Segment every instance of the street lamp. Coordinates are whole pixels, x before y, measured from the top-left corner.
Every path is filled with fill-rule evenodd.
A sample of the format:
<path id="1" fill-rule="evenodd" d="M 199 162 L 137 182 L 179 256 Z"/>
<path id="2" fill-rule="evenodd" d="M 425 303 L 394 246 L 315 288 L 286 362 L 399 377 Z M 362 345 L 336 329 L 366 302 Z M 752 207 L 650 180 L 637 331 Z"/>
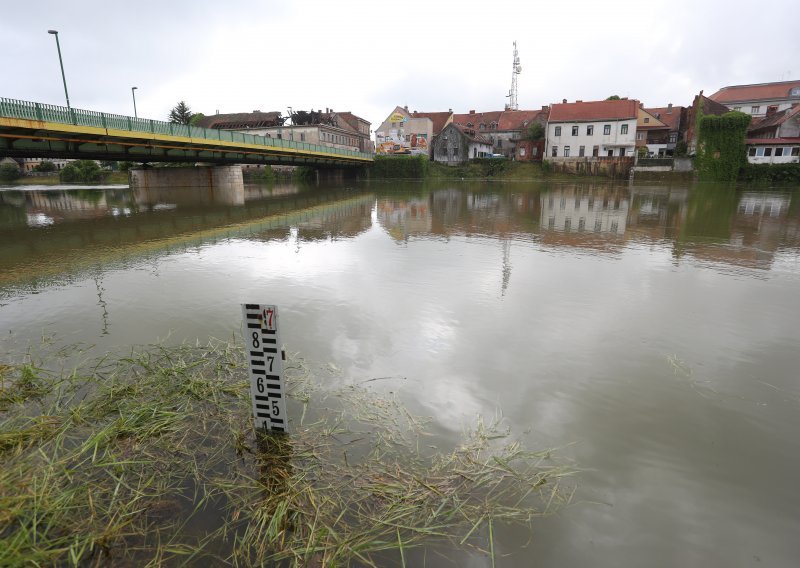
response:
<path id="1" fill-rule="evenodd" d="M 136 108 L 135 91 L 139 88 L 135 86 L 131 88 L 133 100 L 134 112 L 135 118 L 138 118 L 137 110 Z"/>
<path id="2" fill-rule="evenodd" d="M 71 110 L 64 71 L 63 64 L 57 30 L 48 30 L 48 33 L 54 35 L 56 40 L 58 53 L 62 76 L 65 92 L 67 105 L 71 115 Z"/>

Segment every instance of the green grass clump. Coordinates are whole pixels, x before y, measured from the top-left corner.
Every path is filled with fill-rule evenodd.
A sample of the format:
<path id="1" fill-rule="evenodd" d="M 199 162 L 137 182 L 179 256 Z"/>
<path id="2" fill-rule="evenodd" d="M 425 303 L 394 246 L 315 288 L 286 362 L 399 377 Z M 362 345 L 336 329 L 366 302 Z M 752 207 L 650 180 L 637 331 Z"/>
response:
<path id="1" fill-rule="evenodd" d="M 114 360 L 108 358 L 62 376 L 28 366 L 4 366 L 3 385 L 38 385 L 20 396 L 6 396 L 0 426 L 0 566 L 155 566 L 164 564 L 225 565 L 347 566 L 408 565 L 410 555 L 431 546 L 482 552 L 494 560 L 494 538 L 501 523 L 526 523 L 566 501 L 560 482 L 573 471 L 556 465 L 547 452 L 530 452 L 508 439 L 508 431 L 480 423 L 450 450 L 431 449 L 425 421 L 407 412 L 394 396 L 381 396 L 363 387 L 322 388 L 297 359 L 288 366 L 291 414 L 290 435 L 271 437 L 253 434 L 248 382 L 243 352 L 224 342 L 203 346 L 151 347 Z"/>

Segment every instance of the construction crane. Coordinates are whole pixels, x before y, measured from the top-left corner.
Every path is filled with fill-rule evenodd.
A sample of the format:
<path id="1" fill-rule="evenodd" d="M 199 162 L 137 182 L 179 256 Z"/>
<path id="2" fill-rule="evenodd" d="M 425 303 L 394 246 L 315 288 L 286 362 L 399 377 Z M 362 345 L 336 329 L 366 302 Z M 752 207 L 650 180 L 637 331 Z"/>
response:
<path id="1" fill-rule="evenodd" d="M 518 101 L 518 88 L 517 77 L 521 72 L 520 60 L 518 55 L 517 44 L 515 40 L 513 43 L 513 58 L 512 81 L 511 87 L 507 96 L 510 100 L 505 106 L 505 110 L 519 110 Z"/>

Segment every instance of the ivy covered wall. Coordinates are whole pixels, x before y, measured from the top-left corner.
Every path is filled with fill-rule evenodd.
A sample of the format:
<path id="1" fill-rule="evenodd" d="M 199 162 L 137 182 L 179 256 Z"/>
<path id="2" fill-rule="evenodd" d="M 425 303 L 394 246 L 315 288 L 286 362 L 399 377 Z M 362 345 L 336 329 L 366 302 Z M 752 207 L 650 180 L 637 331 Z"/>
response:
<path id="1" fill-rule="evenodd" d="M 745 140 L 747 129 L 750 123 L 751 117 L 744 113 L 734 111 L 718 116 L 702 116 L 699 120 L 698 146 L 695 163 L 699 179 L 706 181 L 732 181 L 736 179 L 742 166 L 746 164 Z"/>

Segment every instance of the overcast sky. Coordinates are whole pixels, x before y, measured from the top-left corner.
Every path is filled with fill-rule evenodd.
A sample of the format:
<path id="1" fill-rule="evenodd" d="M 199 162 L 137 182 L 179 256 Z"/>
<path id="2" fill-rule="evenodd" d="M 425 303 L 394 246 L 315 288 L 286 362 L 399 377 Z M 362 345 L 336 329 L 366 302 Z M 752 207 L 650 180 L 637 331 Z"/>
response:
<path id="1" fill-rule="evenodd" d="M 612 94 L 640 99 L 646 106 L 687 105 L 702 88 L 707 95 L 726 85 L 800 79 L 800 32 L 797 0 L 773 0 L 767 3 L 675 0 L 668 2 L 619 1 L 505 2 L 436 1 L 190 1 L 5 1 L 0 20 L 0 96 L 63 105 L 65 101 L 54 37 L 47 30 L 58 29 L 71 103 L 78 108 L 133 115 L 131 87 L 135 85 L 139 117 L 163 119 L 179 100 L 185 100 L 194 112 L 214 113 L 321 108 L 349 110 L 379 126 L 396 104 L 420 111 L 502 110 L 511 82 L 513 40 L 517 41 L 522 67 L 519 83 L 519 108 L 534 109 L 553 102 L 602 99 Z"/>

